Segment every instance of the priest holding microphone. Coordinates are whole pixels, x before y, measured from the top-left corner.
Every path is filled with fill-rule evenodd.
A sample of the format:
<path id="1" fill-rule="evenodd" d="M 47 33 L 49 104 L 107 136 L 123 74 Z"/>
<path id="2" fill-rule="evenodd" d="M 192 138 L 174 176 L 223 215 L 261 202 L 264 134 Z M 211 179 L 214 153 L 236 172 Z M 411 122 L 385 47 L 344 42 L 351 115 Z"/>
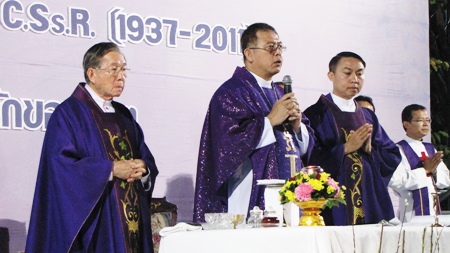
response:
<path id="1" fill-rule="evenodd" d="M 275 29 L 270 25 L 263 23 L 256 23 L 249 26 L 241 36 L 241 45 L 244 58 L 244 67 L 237 67 L 232 77 L 219 87 L 211 99 L 201 135 L 195 191 L 194 213 L 193 222 L 204 222 L 204 213 L 216 213 L 225 212 L 237 214 L 247 214 L 255 205 L 264 210 L 264 187 L 257 186 L 257 179 L 286 179 L 303 167 L 307 160 L 313 146 L 313 133 L 308 120 L 302 113 L 294 93 L 286 87 L 286 95 L 284 89 L 272 82 L 272 77 L 280 72 L 282 64 L 282 54 L 285 49 Z M 288 76 L 283 80 L 288 86 L 292 82 Z"/>

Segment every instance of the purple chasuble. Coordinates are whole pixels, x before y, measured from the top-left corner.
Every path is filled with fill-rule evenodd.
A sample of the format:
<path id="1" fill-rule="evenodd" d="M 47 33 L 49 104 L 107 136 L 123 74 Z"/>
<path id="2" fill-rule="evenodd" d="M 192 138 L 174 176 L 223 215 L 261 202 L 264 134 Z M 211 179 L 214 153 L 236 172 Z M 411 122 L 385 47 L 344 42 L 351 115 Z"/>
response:
<path id="1" fill-rule="evenodd" d="M 427 186 L 422 188 L 414 190 L 412 191 L 414 200 L 413 207 L 416 216 L 430 215 L 429 202 L 429 195 Z M 405 140 L 402 140 L 396 144 L 401 146 L 410 165 L 412 170 L 423 167 L 423 162 L 410 146 Z M 434 146 L 430 143 L 422 142 L 426 150 L 429 155 L 434 155 L 435 151 Z M 441 212 L 440 207 L 438 202 L 437 209 L 438 214 L 442 213 Z"/>
<path id="2" fill-rule="evenodd" d="M 123 232 L 125 236 L 124 239 L 126 247 L 126 252 L 141 252 L 141 233 L 139 227 L 142 226 L 139 202 L 139 196 L 137 193 L 140 182 L 136 181 L 129 183 L 125 180 L 113 177 L 114 189 L 116 196 L 116 201 L 115 205 L 118 207 L 119 221 Z M 132 139 L 128 135 L 126 128 L 121 122 L 120 115 L 113 113 L 105 113 L 102 111 L 94 109 L 94 105 L 91 104 L 92 112 L 102 138 L 108 158 L 112 161 L 125 160 L 129 160 L 135 158 L 131 147 L 136 145 L 131 143 Z"/>
<path id="3" fill-rule="evenodd" d="M 346 186 L 346 205 L 340 205 L 330 209 L 326 208 L 322 212 L 326 225 L 349 225 L 362 220 L 361 218 L 356 221 L 352 217 L 364 217 L 364 223 L 377 223 L 384 219 L 388 221 L 395 217 L 391 200 L 388 191 L 387 186 L 391 177 L 401 160 L 399 148 L 388 136 L 380 125 L 376 116 L 373 112 L 356 104 L 357 110 L 354 114 L 340 111 L 332 101 L 331 94 L 319 98 L 317 102 L 306 109 L 304 113 L 310 121 L 310 125 L 314 130 L 314 148 L 311 153 L 309 161 L 310 165 L 319 165 L 337 181 L 342 185 Z M 372 124 L 373 128 L 371 136 L 371 155 L 361 150 L 349 155 L 344 154 L 346 136 L 349 130 L 355 130 L 365 122 Z M 354 209 L 354 201 L 362 200 L 362 209 Z M 361 198 L 348 198 L 358 193 Z M 344 122 L 353 120 L 357 120 L 357 123 Z M 350 114 L 356 115 L 354 119 Z"/>
<path id="4" fill-rule="evenodd" d="M 153 157 L 144 140 L 142 130 L 125 106 L 113 101 L 114 113 L 104 113 L 93 100 L 85 88 L 82 82 L 75 90 L 73 94 L 56 108 L 50 119 L 44 141 L 39 168 L 25 252 L 113 252 L 118 253 L 141 252 L 153 252 L 153 246 L 150 219 L 149 202 L 158 171 Z M 109 182 L 114 159 L 143 159 L 150 173 L 151 188 L 146 193 L 143 183 L 139 180 L 130 184 L 116 178 Z"/>
<path id="5" fill-rule="evenodd" d="M 359 149 L 346 155 L 343 162 L 346 177 L 345 182 L 341 182 L 346 186 L 345 194 L 346 202 L 348 207 L 347 212 L 347 220 L 351 222 L 350 224 L 364 224 L 364 216 L 362 192 L 362 176 L 364 168 L 363 166 L 361 153 L 362 151 Z M 343 145 L 347 142 L 351 130 L 356 130 L 365 123 L 365 119 L 361 107 L 356 107 L 356 112 L 343 112 L 331 101 L 322 96 L 323 102 L 329 107 L 334 117 L 336 128 L 337 126 L 340 141 Z"/>
<path id="6" fill-rule="evenodd" d="M 257 186 L 256 181 L 260 179 L 269 179 L 288 178 L 290 174 L 290 167 L 281 167 L 278 158 L 281 150 L 286 150 L 286 142 L 283 138 L 283 131 L 275 127 L 276 142 L 257 149 L 264 127 L 264 118 L 269 114 L 277 94 L 283 94 L 282 87 L 275 86 L 277 93 L 270 94 L 270 89 L 265 93 L 254 77 L 247 69 L 238 67 L 231 78 L 219 87 L 212 97 L 205 120 L 201 136 L 196 180 L 193 221 L 198 222 L 204 222 L 204 214 L 210 212 L 228 212 L 228 182 L 229 178 L 245 177 L 244 173 L 236 169 L 243 164 L 251 168 L 253 179 L 250 200 L 249 209 L 258 206 L 264 210 L 264 186 Z M 303 167 L 303 159 L 307 159 L 313 146 L 313 138 L 311 135 L 307 154 L 297 160 L 296 171 Z M 311 133 L 308 120 L 304 114 L 302 120 Z M 298 152 L 300 146 L 294 137 L 293 143 Z M 290 159 L 283 156 L 284 161 Z"/>
<path id="7" fill-rule="evenodd" d="M 292 173 L 296 173 L 303 167 L 303 163 L 300 156 L 300 151 L 297 142 L 294 142 L 295 134 L 290 124 L 281 124 L 273 127 L 275 138 L 278 140 L 275 144 L 276 157 L 278 166 L 278 179 L 286 179 L 290 178 Z M 272 89 L 268 88 L 263 88 L 263 91 L 266 95 L 268 99 L 270 104 L 270 108 L 272 108 L 276 101 L 282 96 L 284 91 L 276 88 L 272 82 Z M 291 170 L 291 166 L 293 166 L 292 172 Z"/>

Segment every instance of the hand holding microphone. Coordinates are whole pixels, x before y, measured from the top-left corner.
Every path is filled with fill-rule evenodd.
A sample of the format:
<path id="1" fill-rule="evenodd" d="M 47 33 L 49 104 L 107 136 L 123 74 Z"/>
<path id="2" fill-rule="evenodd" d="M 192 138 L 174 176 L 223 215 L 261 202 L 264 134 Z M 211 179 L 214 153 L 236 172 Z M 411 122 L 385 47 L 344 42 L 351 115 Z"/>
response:
<path id="1" fill-rule="evenodd" d="M 288 117 L 284 122 L 285 125 L 290 123 L 292 122 L 294 130 L 298 133 L 300 130 L 301 112 L 298 104 L 296 98 L 293 96 L 287 100 L 285 100 L 289 102 L 286 104 L 286 108 L 289 112 L 289 116 Z M 284 93 L 285 95 L 291 93 L 292 93 L 292 83 L 293 81 L 290 75 L 285 75 L 283 78 L 282 82 L 284 86 Z"/>
<path id="2" fill-rule="evenodd" d="M 271 111 L 268 117 L 271 122 L 272 126 L 279 125 L 281 124 L 286 126 L 291 125 L 295 129 L 299 129 L 301 116 L 301 112 L 298 105 L 297 101 L 292 91 L 292 78 L 288 75 L 284 76 L 282 81 L 284 89 L 284 95 L 276 102 Z M 300 130 L 296 130 L 297 133 Z"/>
<path id="3" fill-rule="evenodd" d="M 295 112 L 293 111 L 292 110 L 298 109 L 298 112 L 299 111 L 298 104 L 295 97 L 293 96 L 292 96 L 285 100 L 286 101 L 285 104 L 286 108 L 289 112 L 289 116 L 288 118 L 292 116 L 297 116 L 292 114 Z M 291 93 L 292 93 L 292 83 L 293 81 L 290 75 L 285 75 L 283 78 L 282 82 L 284 87 L 284 93 L 285 95 Z M 289 119 L 286 119 L 285 123 L 289 123 Z"/>

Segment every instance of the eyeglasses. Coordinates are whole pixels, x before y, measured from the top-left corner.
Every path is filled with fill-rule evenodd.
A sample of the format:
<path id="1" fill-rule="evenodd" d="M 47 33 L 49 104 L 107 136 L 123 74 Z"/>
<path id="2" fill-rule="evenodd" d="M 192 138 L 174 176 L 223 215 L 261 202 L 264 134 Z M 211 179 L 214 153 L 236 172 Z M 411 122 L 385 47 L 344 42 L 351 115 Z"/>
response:
<path id="1" fill-rule="evenodd" d="M 280 43 L 276 43 L 278 44 L 272 44 L 264 48 L 256 47 L 252 47 L 248 49 L 259 49 L 267 51 L 271 54 L 275 53 L 279 48 L 281 52 L 284 52 L 287 48 Z"/>
<path id="2" fill-rule="evenodd" d="M 101 70 L 106 72 L 111 75 L 116 76 L 118 76 L 121 72 L 124 77 L 127 77 L 127 73 L 131 70 L 129 68 L 123 67 L 120 68 L 114 67 L 108 69 L 96 68 L 97 70 Z"/>
<path id="3" fill-rule="evenodd" d="M 429 118 L 425 118 L 427 119 L 423 119 L 411 120 L 411 122 L 415 122 L 420 123 L 427 122 L 429 124 L 433 121 Z"/>

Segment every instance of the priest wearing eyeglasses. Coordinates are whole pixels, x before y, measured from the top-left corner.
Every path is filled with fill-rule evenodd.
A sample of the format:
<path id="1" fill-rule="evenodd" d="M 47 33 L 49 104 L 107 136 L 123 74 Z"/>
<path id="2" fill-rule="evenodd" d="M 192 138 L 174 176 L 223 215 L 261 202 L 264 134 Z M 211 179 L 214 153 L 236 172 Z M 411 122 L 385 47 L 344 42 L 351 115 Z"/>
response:
<path id="1" fill-rule="evenodd" d="M 442 161 L 443 155 L 443 151 L 436 151 L 432 143 L 423 142 L 423 138 L 431 131 L 431 121 L 425 107 L 417 104 L 411 104 L 404 108 L 401 115 L 403 127 L 406 132 L 405 139 L 397 143 L 400 148 L 402 160 L 392 177 L 389 185 L 399 197 L 399 208 L 396 215 L 401 221 L 406 222 L 410 221 L 414 216 L 431 215 L 440 214 L 439 199 L 435 195 L 439 189 L 449 188 L 450 184 L 449 170 Z"/>
<path id="2" fill-rule="evenodd" d="M 284 94 L 283 89 L 272 82 L 273 76 L 280 72 L 283 60 L 282 53 L 285 48 L 279 38 L 278 34 L 272 26 L 262 23 L 256 23 L 249 26 L 243 33 L 241 37 L 241 44 L 245 67 L 237 67 L 232 77 L 218 88 L 211 100 L 205 120 L 201 136 L 197 171 L 193 221 L 198 222 L 203 222 L 205 213 L 218 212 L 225 212 L 237 214 L 247 214 L 255 205 L 264 210 L 264 186 L 257 186 L 257 179 L 286 179 L 290 177 L 292 171 L 299 171 L 303 166 L 313 145 L 313 140 L 307 118 L 302 114 L 294 93 Z"/>
<path id="3" fill-rule="evenodd" d="M 143 131 L 125 106 L 112 99 L 122 94 L 128 71 L 127 63 L 117 44 L 107 42 L 94 45 L 84 55 L 83 66 L 86 83 L 80 83 L 71 96 L 57 107 L 50 118 L 44 140 L 38 173 L 25 252 L 153 252 L 150 218 L 149 202 L 158 171 L 153 156 L 144 141 Z"/>

